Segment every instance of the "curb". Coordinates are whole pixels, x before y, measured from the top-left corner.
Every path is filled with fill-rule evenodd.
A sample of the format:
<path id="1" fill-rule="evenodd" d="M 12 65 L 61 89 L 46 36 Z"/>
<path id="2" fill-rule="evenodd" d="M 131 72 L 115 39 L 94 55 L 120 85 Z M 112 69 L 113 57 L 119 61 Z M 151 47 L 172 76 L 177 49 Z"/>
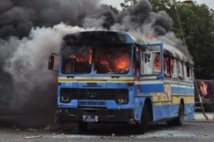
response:
<path id="1" fill-rule="evenodd" d="M 195 112 L 195 120 L 206 120 L 206 119 L 202 112 Z M 208 121 L 214 121 L 214 113 L 210 112 L 209 113 L 205 113 L 205 114 L 208 118 L 207 122 Z"/>

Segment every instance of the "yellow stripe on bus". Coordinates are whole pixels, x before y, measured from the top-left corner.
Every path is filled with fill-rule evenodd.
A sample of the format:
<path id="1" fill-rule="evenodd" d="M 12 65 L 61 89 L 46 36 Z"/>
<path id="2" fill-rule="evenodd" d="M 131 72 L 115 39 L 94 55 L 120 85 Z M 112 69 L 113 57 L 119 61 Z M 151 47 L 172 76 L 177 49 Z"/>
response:
<path id="1" fill-rule="evenodd" d="M 64 80 L 58 80 L 58 83 L 69 83 L 67 82 L 72 83 L 78 83 L 76 82 L 80 83 L 78 82 L 85 83 L 91 82 L 106 83 L 106 82 L 110 83 L 112 82 L 113 83 L 134 83 L 134 81 L 126 80 L 113 80 L 109 81 L 101 80 L 93 80 L 95 81 L 91 80 L 78 80 L 66 79 Z"/>
<path id="2" fill-rule="evenodd" d="M 155 105 L 168 105 L 175 104 L 179 104 L 182 98 L 184 100 L 184 104 L 189 103 L 194 103 L 194 99 L 195 101 L 194 96 L 187 96 L 183 95 L 173 96 L 172 94 L 171 99 L 171 101 L 154 102 Z"/>

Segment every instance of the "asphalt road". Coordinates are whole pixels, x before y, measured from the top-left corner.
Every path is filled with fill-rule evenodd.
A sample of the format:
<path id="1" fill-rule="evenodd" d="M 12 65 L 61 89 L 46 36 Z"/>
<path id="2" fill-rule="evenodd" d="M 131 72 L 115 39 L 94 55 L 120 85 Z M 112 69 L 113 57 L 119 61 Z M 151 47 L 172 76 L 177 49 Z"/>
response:
<path id="1" fill-rule="evenodd" d="M 194 142 L 214 142 L 214 121 L 185 121 L 183 126 L 175 127 L 170 127 L 163 123 L 156 124 L 151 126 L 147 133 L 143 134 L 139 134 L 135 132 L 133 127 L 128 126 L 124 125 L 112 125 L 108 124 L 90 125 L 89 128 L 89 132 L 85 133 L 79 133 L 77 128 L 79 127 L 75 124 L 64 127 L 64 129 L 54 129 L 50 126 L 42 127 L 26 127 L 7 124 L 2 123 L 0 126 L 0 142 L 60 142 L 97 142 L 101 141 L 106 142 L 120 142 L 129 141 L 140 142 L 144 141 L 149 142 L 179 142 L 183 141 Z"/>

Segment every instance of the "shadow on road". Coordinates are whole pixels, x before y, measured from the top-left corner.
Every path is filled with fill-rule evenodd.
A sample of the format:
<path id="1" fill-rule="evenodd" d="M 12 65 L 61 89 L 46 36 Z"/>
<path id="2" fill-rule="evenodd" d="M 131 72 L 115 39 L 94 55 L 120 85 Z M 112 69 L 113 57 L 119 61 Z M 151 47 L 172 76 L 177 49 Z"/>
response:
<path id="1" fill-rule="evenodd" d="M 64 127 L 60 129 L 61 132 L 62 130 L 64 134 L 71 134 L 88 135 L 105 136 L 110 136 L 108 135 L 115 136 L 120 136 L 137 135 L 142 134 L 137 131 L 135 126 L 133 126 L 122 124 L 95 124 L 91 123 L 93 124 L 89 124 L 89 127 L 87 132 L 82 133 L 78 131 L 78 125 L 74 123 L 72 127 L 68 126 L 64 126 Z M 175 126 L 167 126 L 166 123 L 156 123 L 151 125 L 150 126 L 147 131 L 148 132 L 158 131 L 170 129 L 175 128 L 179 128 Z M 185 127 L 185 125 L 181 126 L 179 127 Z"/>
<path id="2" fill-rule="evenodd" d="M 10 119 L 8 118 L 0 119 L 0 127 L 8 128 L 12 128 L 24 130 L 31 129 L 36 129 L 39 131 L 49 133 L 61 134 L 70 135 L 74 134 L 83 135 L 89 135 L 94 136 L 92 135 L 101 136 L 130 136 L 142 134 L 137 131 L 135 126 L 131 125 L 121 124 L 103 124 L 89 123 L 88 130 L 87 132 L 83 133 L 79 132 L 77 123 L 73 123 L 64 125 L 55 125 L 52 120 L 46 119 L 42 119 L 42 117 L 26 117 L 22 116 L 18 117 L 16 116 L 15 118 L 11 117 Z M 149 126 L 149 128 L 146 132 L 152 132 L 164 130 L 171 130 L 179 127 L 173 126 L 168 126 L 164 123 L 158 122 L 160 123 L 155 123 Z M 182 128 L 186 127 L 185 124 L 183 126 L 179 126 Z"/>

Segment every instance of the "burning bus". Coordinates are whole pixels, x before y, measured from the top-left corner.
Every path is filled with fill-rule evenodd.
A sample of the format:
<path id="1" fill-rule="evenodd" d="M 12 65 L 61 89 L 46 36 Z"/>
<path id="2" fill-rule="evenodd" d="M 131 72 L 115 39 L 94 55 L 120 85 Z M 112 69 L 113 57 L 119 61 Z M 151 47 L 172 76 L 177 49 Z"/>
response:
<path id="1" fill-rule="evenodd" d="M 136 129 L 144 133 L 151 122 L 161 120 L 165 120 L 168 125 L 182 125 L 183 120 L 191 120 L 194 116 L 194 88 L 193 61 L 176 48 L 162 43 L 149 43 L 126 33 L 110 31 L 86 31 L 73 34 L 64 35 L 60 54 L 53 53 L 49 56 L 49 69 L 58 71 L 57 104 L 56 116 L 59 123 L 79 122 L 79 131 L 86 131 L 88 128 L 88 123 L 127 123 L 136 126 Z"/>

